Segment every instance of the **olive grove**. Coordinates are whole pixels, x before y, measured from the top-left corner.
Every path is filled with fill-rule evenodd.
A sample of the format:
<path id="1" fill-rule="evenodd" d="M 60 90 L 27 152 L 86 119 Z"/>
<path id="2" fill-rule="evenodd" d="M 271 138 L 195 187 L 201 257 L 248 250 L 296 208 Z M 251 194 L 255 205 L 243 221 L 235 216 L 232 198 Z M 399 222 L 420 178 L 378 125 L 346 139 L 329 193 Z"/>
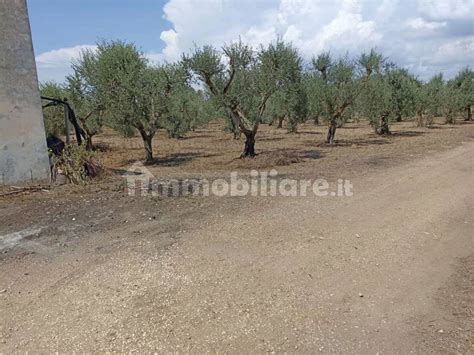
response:
<path id="1" fill-rule="evenodd" d="M 256 153 L 255 145 L 259 126 L 264 123 L 275 124 L 281 129 L 284 121 L 289 133 L 297 133 L 298 124 L 311 119 L 316 124 L 327 123 L 326 144 L 335 144 L 336 129 L 343 126 L 348 119 L 367 120 L 377 135 L 391 134 L 390 126 L 395 122 L 412 119 L 417 126 L 430 126 L 435 116 L 443 116 L 446 124 L 454 124 L 459 117 L 472 121 L 472 107 L 474 103 L 474 71 L 469 68 L 462 69 L 454 78 L 446 81 L 440 73 L 425 83 L 404 68 L 400 68 L 375 50 L 353 57 L 346 55 L 335 59 L 329 52 L 322 53 L 305 62 L 294 45 L 280 40 L 254 48 L 240 40 L 217 48 L 206 45 L 195 48 L 176 62 L 152 65 L 134 44 L 121 41 L 101 41 L 95 50 L 84 50 L 79 59 L 72 63 L 72 72 L 63 84 L 45 83 L 40 86 L 42 95 L 67 101 L 75 113 L 80 126 L 80 132 L 88 150 L 93 148 L 92 138 L 106 125 L 126 135 L 139 134 L 143 141 L 146 162 L 153 162 L 153 140 L 159 129 L 165 130 L 170 138 L 179 138 L 214 118 L 225 118 L 236 140 L 242 133 L 246 138 L 241 158 L 254 157 Z M 44 112 L 47 132 L 54 135 L 64 134 L 64 114 L 60 107 L 48 107 Z"/>

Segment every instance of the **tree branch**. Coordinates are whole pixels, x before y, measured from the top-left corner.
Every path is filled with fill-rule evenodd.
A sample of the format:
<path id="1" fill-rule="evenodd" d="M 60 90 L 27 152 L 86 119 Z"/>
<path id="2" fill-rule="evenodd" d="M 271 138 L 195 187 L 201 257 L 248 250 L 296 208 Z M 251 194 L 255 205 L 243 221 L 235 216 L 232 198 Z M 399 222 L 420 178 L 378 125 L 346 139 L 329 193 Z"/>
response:
<path id="1" fill-rule="evenodd" d="M 223 93 L 225 95 L 229 89 L 232 83 L 235 76 L 236 71 L 235 67 L 234 60 L 233 58 L 230 58 L 230 64 L 229 62 L 230 68 L 230 73 L 229 78 L 224 88 Z"/>

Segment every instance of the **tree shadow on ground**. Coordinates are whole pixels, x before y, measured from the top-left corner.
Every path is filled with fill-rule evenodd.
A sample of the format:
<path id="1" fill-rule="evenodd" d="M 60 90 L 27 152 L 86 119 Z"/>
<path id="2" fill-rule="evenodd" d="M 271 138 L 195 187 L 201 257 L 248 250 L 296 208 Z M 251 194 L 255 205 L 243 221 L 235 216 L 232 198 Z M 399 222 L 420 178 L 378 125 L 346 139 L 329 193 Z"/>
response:
<path id="1" fill-rule="evenodd" d="M 442 126 L 431 126 L 427 127 L 428 129 L 433 130 L 438 130 L 442 129 L 447 130 L 453 130 L 457 128 L 452 125 L 444 125 Z"/>
<path id="2" fill-rule="evenodd" d="M 204 158 L 216 156 L 216 154 L 209 154 L 195 153 L 192 152 L 188 153 L 173 153 L 161 158 L 155 158 L 152 163 L 145 164 L 148 166 L 161 166 L 172 167 L 181 165 L 197 158 Z"/>
<path id="3" fill-rule="evenodd" d="M 280 141 L 284 139 L 283 137 L 263 137 L 261 138 L 257 138 L 257 142 L 263 141 L 267 142 L 274 141 Z"/>
<path id="4" fill-rule="evenodd" d="M 217 156 L 217 154 L 207 154 L 192 152 L 187 153 L 175 153 L 167 155 L 163 157 L 158 158 L 154 158 L 152 162 L 146 162 L 142 159 L 127 159 L 122 161 L 121 165 L 125 166 L 129 166 L 138 162 L 139 162 L 146 166 L 156 166 L 173 167 L 181 165 L 197 158 L 205 158 L 210 157 Z M 121 169 L 114 169 L 112 170 L 120 173 Z"/>
<path id="5" fill-rule="evenodd" d="M 106 152 L 111 151 L 113 150 L 112 146 L 108 143 L 103 142 L 93 143 L 93 151 L 100 152 Z"/>
<path id="6" fill-rule="evenodd" d="M 197 135 L 189 136 L 184 136 L 179 138 L 179 140 L 188 140 L 201 139 L 210 138 L 214 138 L 214 136 L 209 134 L 195 134 Z"/>
<path id="7" fill-rule="evenodd" d="M 322 156 L 321 152 L 317 150 L 308 150 L 302 152 L 302 156 L 303 158 L 313 160 L 320 159 Z"/>
<path id="8" fill-rule="evenodd" d="M 276 149 L 259 151 L 255 157 L 251 159 L 249 158 L 235 158 L 228 162 L 230 167 L 246 168 L 253 169 L 266 169 L 275 168 L 279 166 L 288 166 L 296 163 L 300 163 L 306 160 L 320 159 L 322 156 L 321 152 L 314 150 L 304 150 L 289 148 Z"/>
<path id="9" fill-rule="evenodd" d="M 347 139 L 349 140 L 341 139 L 340 140 L 336 139 L 334 144 L 329 144 L 324 141 L 325 142 L 319 142 L 318 141 L 317 146 L 324 147 L 345 147 L 360 146 L 381 145 L 390 144 L 392 143 L 389 139 L 385 138 L 375 138 L 371 139 L 369 138 L 365 139 L 361 138 L 357 138 L 355 139 Z"/>
<path id="10" fill-rule="evenodd" d="M 466 120 L 459 121 L 459 119 L 456 123 L 456 125 L 469 125 L 474 124 L 474 121 L 464 121 Z"/>
<path id="11" fill-rule="evenodd" d="M 323 133 L 314 131 L 300 130 L 302 131 L 298 131 L 297 134 L 312 135 L 320 135 Z M 315 127 L 317 127 L 316 125 Z"/>
<path id="12" fill-rule="evenodd" d="M 393 131 L 389 137 L 391 136 L 394 137 L 415 137 L 424 135 L 429 133 L 430 132 L 414 131 Z"/>

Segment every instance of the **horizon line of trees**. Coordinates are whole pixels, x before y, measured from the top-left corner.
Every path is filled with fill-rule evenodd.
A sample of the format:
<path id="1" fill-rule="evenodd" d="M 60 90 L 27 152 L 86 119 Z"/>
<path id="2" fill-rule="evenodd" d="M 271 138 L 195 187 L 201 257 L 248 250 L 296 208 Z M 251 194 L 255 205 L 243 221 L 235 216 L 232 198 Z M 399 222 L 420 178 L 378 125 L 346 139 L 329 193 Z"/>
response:
<path id="1" fill-rule="evenodd" d="M 328 123 L 326 144 L 334 144 L 336 131 L 349 119 L 366 118 L 377 134 L 388 136 L 392 122 L 414 117 L 417 126 L 430 126 L 437 115 L 443 115 L 447 124 L 454 124 L 457 116 L 464 115 L 465 120 L 472 120 L 472 106 L 474 102 L 474 70 L 463 68 L 453 79 L 446 81 L 440 73 L 425 83 L 375 50 L 365 53 L 354 59 L 344 56 L 334 59 L 329 52 L 313 57 L 309 66 L 304 66 L 302 57 L 293 44 L 279 40 L 255 49 L 240 40 L 217 49 L 211 46 L 195 47 L 192 52 L 173 63 L 152 66 L 135 44 L 122 41 L 101 41 L 95 50 L 83 50 L 79 59 L 72 62 L 72 74 L 68 75 L 64 84 L 49 82 L 40 84 L 41 95 L 59 99 L 66 98 L 76 114 L 87 149 L 92 149 L 94 136 L 106 125 L 127 136 L 134 135 L 137 130 L 143 140 L 146 162 L 153 162 L 153 139 L 158 129 L 165 129 L 170 137 L 177 138 L 215 118 L 226 117 L 236 139 L 243 133 L 246 139 L 241 157 L 254 157 L 256 137 L 260 124 L 286 123 L 289 133 L 295 133 L 299 123 L 312 120 L 317 124 Z M 64 114 L 59 106 L 44 108 L 45 125 L 48 134 L 57 135 L 64 133 Z"/>

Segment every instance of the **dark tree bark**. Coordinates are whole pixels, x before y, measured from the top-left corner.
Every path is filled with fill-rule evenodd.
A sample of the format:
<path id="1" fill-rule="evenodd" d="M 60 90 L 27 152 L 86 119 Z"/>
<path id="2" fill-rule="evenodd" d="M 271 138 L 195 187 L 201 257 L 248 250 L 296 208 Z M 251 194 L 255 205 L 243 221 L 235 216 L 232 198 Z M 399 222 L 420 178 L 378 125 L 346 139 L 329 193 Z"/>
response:
<path id="1" fill-rule="evenodd" d="M 421 111 L 417 111 L 416 116 L 417 127 L 424 127 L 425 125 L 424 121 L 423 112 Z"/>
<path id="2" fill-rule="evenodd" d="M 283 125 L 284 117 L 279 117 L 278 120 L 278 124 L 277 128 L 283 128 Z"/>
<path id="3" fill-rule="evenodd" d="M 251 123 L 246 120 L 244 115 L 242 111 L 238 107 L 234 107 L 232 113 L 235 120 L 238 124 L 240 131 L 245 135 L 246 139 L 245 143 L 244 150 L 239 158 L 252 158 L 256 156 L 255 149 L 255 139 L 256 135 L 259 125 L 259 121 L 255 122 L 250 128 Z M 261 108 L 259 118 L 263 115 L 264 106 Z"/>
<path id="4" fill-rule="evenodd" d="M 288 126 L 288 133 L 297 133 L 297 122 L 291 121 L 293 120 L 288 119 L 287 128 Z"/>
<path id="5" fill-rule="evenodd" d="M 153 161 L 153 151 L 152 142 L 154 135 L 154 133 L 152 133 L 148 134 L 143 128 L 139 128 L 139 131 L 141 136 L 143 140 L 145 151 L 145 163 L 152 163 Z"/>
<path id="6" fill-rule="evenodd" d="M 345 110 L 352 102 L 353 101 L 348 101 L 344 103 L 336 110 L 335 110 L 329 122 L 329 127 L 326 142 L 328 144 L 334 144 L 336 130 L 337 128 L 337 122 L 340 117 L 341 117 Z"/>
<path id="7" fill-rule="evenodd" d="M 241 132 L 238 123 L 231 114 L 230 125 L 231 123 L 231 128 L 233 135 L 233 139 L 240 139 L 241 135 Z"/>
<path id="8" fill-rule="evenodd" d="M 319 125 L 319 117 L 317 114 L 314 118 L 314 125 Z"/>
<path id="9" fill-rule="evenodd" d="M 467 116 L 465 120 L 466 121 L 471 121 L 473 120 L 472 115 L 472 109 L 470 105 L 469 105 L 466 110 L 467 112 Z"/>
<path id="10" fill-rule="evenodd" d="M 254 131 L 247 130 L 243 132 L 246 138 L 244 149 L 243 153 L 241 154 L 241 158 L 247 158 L 247 157 L 251 158 L 255 157 L 256 153 L 255 152 L 255 138 L 256 132 Z"/>
<path id="11" fill-rule="evenodd" d="M 326 141 L 327 144 L 334 144 L 335 135 L 337 126 L 337 122 L 335 117 L 333 117 L 330 122 Z"/>
<path id="12" fill-rule="evenodd" d="M 86 143 L 86 150 L 91 151 L 93 150 L 92 135 L 89 135 L 89 134 L 85 137 Z"/>
<path id="13" fill-rule="evenodd" d="M 380 127 L 377 131 L 377 134 L 382 135 L 389 135 L 391 134 L 390 130 L 389 125 L 386 119 L 386 116 L 382 116 L 380 119 Z"/>
<path id="14" fill-rule="evenodd" d="M 402 115 L 401 114 L 397 114 L 396 121 L 397 122 L 402 122 Z"/>

